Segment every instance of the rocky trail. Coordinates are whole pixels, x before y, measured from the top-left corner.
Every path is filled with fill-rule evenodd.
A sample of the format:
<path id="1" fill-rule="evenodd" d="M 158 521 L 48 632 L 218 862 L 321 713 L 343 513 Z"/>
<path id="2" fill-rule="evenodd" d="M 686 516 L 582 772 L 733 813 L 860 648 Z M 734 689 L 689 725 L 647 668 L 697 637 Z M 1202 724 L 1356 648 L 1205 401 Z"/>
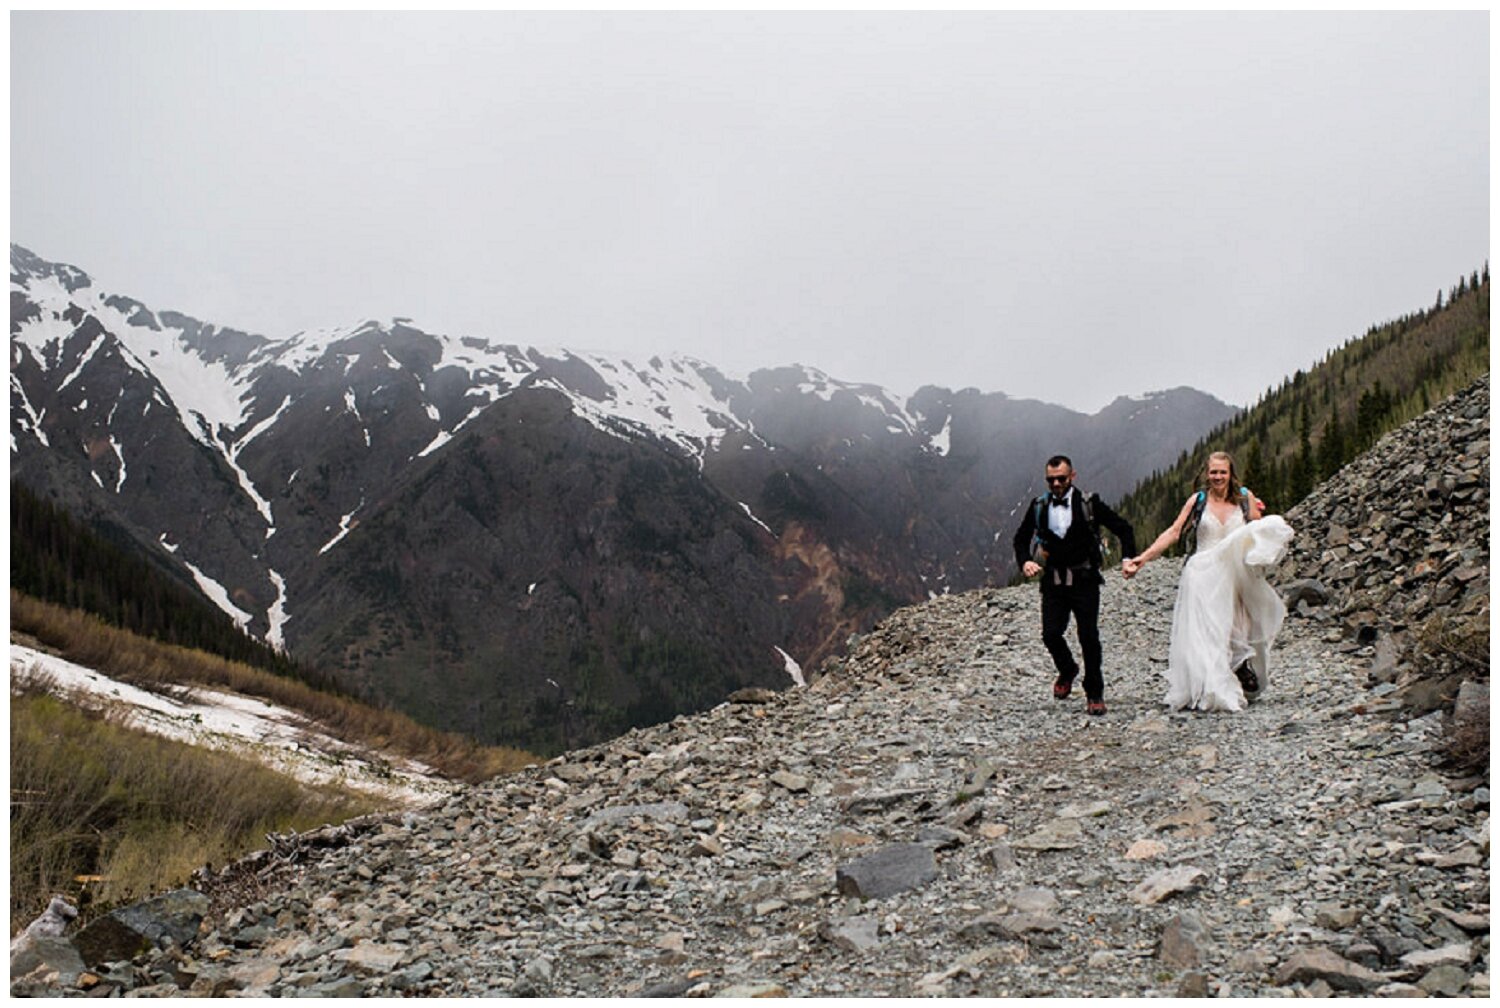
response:
<path id="1" fill-rule="evenodd" d="M 650 728 L 455 795 L 428 809 L 277 840 L 271 850 L 178 893 L 134 910 L 138 924 L 42 943 L 36 970 L 12 983 L 14 993 L 175 995 L 656 996 L 1229 996 L 1489 994 L 1489 776 L 1460 776 L 1438 760 L 1448 709 L 1404 702 L 1421 671 L 1412 661 L 1384 661 L 1379 650 L 1415 617 L 1405 610 L 1368 632 L 1358 580 L 1330 578 L 1323 601 L 1296 605 L 1281 633 L 1268 688 L 1240 714 L 1171 712 L 1160 703 L 1179 561 L 1158 561 L 1130 583 L 1111 573 L 1103 600 L 1108 715 L 1086 717 L 1081 696 L 1053 701 L 1034 585 L 950 595 L 896 613 L 808 685 L 780 694 L 751 690 L 708 712 Z M 1483 439 L 1482 492 L 1466 498 L 1460 522 L 1483 522 L 1482 553 L 1423 573 L 1438 585 L 1462 569 L 1459 589 L 1431 607 L 1488 615 L 1487 381 L 1482 432 L 1464 409 L 1440 408 L 1418 421 Z M 1345 559 L 1314 556 L 1295 509 L 1298 547 L 1278 582 L 1344 568 Z M 1427 500 L 1429 465 L 1411 491 Z M 1426 535 L 1416 508 L 1406 538 Z M 1454 523 L 1452 502 L 1431 518 Z M 1410 451 L 1436 444 L 1432 427 Z"/>

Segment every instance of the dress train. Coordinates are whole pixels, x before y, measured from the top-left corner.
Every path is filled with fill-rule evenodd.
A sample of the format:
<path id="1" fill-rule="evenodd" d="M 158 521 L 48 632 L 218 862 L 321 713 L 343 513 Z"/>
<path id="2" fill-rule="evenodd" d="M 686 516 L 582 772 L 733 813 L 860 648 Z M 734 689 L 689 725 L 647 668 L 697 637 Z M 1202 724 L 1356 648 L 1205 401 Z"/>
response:
<path id="1" fill-rule="evenodd" d="M 1248 659 L 1264 691 L 1268 682 L 1272 642 L 1285 617 L 1285 606 L 1277 592 L 1266 581 L 1266 571 L 1281 559 L 1294 532 L 1281 516 L 1272 515 L 1228 530 L 1214 545 L 1195 554 L 1185 563 L 1174 611 L 1167 677 L 1170 684 L 1164 700 L 1174 709 L 1239 711 L 1246 705 L 1246 698 L 1232 670 Z"/>

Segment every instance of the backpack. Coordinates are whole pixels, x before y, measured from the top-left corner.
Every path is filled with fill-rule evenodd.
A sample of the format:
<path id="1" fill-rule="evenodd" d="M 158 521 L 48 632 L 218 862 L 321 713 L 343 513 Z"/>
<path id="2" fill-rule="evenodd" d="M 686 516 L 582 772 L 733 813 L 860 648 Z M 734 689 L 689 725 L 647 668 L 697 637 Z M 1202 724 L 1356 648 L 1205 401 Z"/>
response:
<path id="1" fill-rule="evenodd" d="M 1041 544 L 1041 533 L 1047 526 L 1045 519 L 1049 495 L 1043 494 L 1033 501 L 1033 518 L 1034 530 L 1030 545 L 1030 551 L 1033 561 L 1045 567 L 1047 555 Z M 1079 495 L 1084 518 L 1095 539 L 1101 561 L 1105 554 L 1105 546 L 1093 513 L 1093 502 L 1098 496 L 1075 488 Z"/>
<path id="2" fill-rule="evenodd" d="M 1195 552 L 1197 544 L 1196 531 L 1206 507 L 1207 493 L 1204 489 L 1197 492 L 1193 508 L 1182 530 L 1182 536 L 1186 541 L 1185 556 L 1191 556 Z M 1249 490 L 1241 485 L 1238 504 L 1247 524 L 1251 521 L 1251 504 Z"/>

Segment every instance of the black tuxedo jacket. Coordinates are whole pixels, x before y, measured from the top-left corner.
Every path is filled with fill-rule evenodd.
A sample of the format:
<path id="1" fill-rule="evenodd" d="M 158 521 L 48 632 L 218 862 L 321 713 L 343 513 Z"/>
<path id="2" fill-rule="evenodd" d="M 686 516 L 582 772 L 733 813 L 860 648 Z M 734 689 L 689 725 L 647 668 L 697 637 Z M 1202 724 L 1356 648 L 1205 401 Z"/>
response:
<path id="1" fill-rule="evenodd" d="M 1096 572 L 1102 561 L 1096 536 L 1085 519 L 1082 504 L 1083 492 L 1074 486 L 1071 497 L 1072 521 L 1066 537 L 1059 537 L 1048 527 L 1043 529 L 1040 536 L 1043 547 L 1048 553 L 1045 571 L 1091 567 L 1095 569 L 1097 581 L 1103 582 Z M 1095 494 L 1089 494 L 1094 521 L 1111 531 L 1120 539 L 1124 556 L 1135 556 L 1136 550 L 1133 526 L 1109 507 Z M 1031 559 L 1031 540 L 1037 529 L 1035 501 L 1028 502 L 1026 513 L 1013 541 L 1018 569 Z M 1042 506 L 1043 522 L 1047 522 L 1053 507 L 1049 498 Z M 1052 580 L 1044 575 L 1043 586 Z"/>

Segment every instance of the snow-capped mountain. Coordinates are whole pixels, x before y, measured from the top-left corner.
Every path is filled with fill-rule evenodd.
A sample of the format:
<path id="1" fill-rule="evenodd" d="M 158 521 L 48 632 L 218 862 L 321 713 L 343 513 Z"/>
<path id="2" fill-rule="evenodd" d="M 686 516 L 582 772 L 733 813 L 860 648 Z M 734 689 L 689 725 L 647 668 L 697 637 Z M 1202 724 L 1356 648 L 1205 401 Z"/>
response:
<path id="1" fill-rule="evenodd" d="M 796 366 L 758 371 L 741 380 L 688 357 L 652 357 L 643 361 L 427 332 L 406 318 L 305 332 L 280 340 L 206 323 L 102 290 L 78 268 L 45 261 L 12 245 L 12 476 L 156 556 L 256 635 L 339 671 L 346 681 L 432 722 L 494 740 L 550 749 L 714 702 L 740 684 L 783 685 L 797 664 L 815 662 L 893 606 L 1010 575 L 1009 536 L 1048 454 L 1070 448 L 1088 487 L 1115 497 L 1234 411 L 1186 388 L 1115 403 L 1095 417 L 1005 395 L 927 388 L 908 399 Z"/>

